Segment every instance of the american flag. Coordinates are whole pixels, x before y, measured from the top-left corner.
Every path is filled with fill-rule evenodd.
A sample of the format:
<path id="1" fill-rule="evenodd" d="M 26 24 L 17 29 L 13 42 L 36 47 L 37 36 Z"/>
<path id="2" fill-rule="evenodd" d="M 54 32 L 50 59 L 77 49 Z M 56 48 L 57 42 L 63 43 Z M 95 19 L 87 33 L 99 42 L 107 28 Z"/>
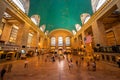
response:
<path id="1" fill-rule="evenodd" d="M 86 36 L 84 40 L 86 44 L 87 43 L 91 43 L 92 42 L 92 38 L 91 35 L 87 35 L 89 36 Z"/>

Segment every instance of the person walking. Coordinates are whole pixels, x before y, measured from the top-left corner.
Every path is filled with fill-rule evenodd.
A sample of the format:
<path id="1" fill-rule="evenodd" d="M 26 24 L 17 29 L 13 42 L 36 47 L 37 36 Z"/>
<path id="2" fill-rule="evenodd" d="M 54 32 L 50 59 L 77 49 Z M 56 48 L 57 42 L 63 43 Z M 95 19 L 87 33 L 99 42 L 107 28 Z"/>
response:
<path id="1" fill-rule="evenodd" d="M 93 60 L 92 65 L 93 71 L 96 71 L 96 62 L 94 61 Z"/>
<path id="2" fill-rule="evenodd" d="M 40 59 L 40 55 L 38 55 L 38 62 Z"/>
<path id="3" fill-rule="evenodd" d="M 68 61 L 68 64 L 69 70 L 73 69 L 73 62 L 72 61 Z"/>
<path id="4" fill-rule="evenodd" d="M 1 71 L 1 80 L 4 80 L 4 76 L 6 72 L 6 70 L 4 66 Z"/>
<path id="5" fill-rule="evenodd" d="M 90 70 L 90 62 L 88 60 L 87 65 L 87 69 Z"/>
<path id="6" fill-rule="evenodd" d="M 8 66 L 8 72 L 11 72 L 12 66 L 13 66 L 11 62 Z"/>
<path id="7" fill-rule="evenodd" d="M 24 63 L 24 68 L 28 68 L 28 60 L 26 59 Z"/>
<path id="8" fill-rule="evenodd" d="M 120 58 L 117 62 L 119 69 L 120 67 Z"/>
<path id="9" fill-rule="evenodd" d="M 68 66 L 70 71 L 72 66 L 72 65 L 70 61 L 68 61 Z"/>
<path id="10" fill-rule="evenodd" d="M 76 65 L 78 68 L 79 65 L 78 60 L 76 60 Z"/>

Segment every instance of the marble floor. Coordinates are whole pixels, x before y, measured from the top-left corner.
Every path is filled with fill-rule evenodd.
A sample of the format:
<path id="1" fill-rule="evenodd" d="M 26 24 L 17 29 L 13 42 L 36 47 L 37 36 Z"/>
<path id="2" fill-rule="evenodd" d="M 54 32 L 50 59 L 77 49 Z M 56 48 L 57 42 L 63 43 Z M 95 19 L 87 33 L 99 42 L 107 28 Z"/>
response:
<path id="1" fill-rule="evenodd" d="M 3 66 L 3 65 L 11 63 L 13 64 L 12 70 L 11 72 L 7 72 L 4 77 L 4 80 L 120 80 L 120 68 L 117 67 L 100 61 L 96 63 L 97 65 L 97 70 L 95 71 L 88 71 L 86 66 L 86 62 L 84 61 L 83 60 L 80 67 L 78 67 L 76 66 L 75 61 L 77 58 L 78 60 L 78 56 L 73 56 L 73 68 L 70 70 L 69 70 L 67 61 L 68 60 L 64 59 L 60 61 L 57 58 L 55 62 L 52 62 L 49 60 L 48 59 L 46 63 L 45 61 L 45 57 L 43 56 L 41 56 L 39 60 L 38 57 L 29 58 L 28 61 L 29 61 L 28 64 L 28 68 L 24 68 L 24 62 L 26 61 L 22 60 L 19 60 L 10 62 L 0 63 L 0 71 Z"/>

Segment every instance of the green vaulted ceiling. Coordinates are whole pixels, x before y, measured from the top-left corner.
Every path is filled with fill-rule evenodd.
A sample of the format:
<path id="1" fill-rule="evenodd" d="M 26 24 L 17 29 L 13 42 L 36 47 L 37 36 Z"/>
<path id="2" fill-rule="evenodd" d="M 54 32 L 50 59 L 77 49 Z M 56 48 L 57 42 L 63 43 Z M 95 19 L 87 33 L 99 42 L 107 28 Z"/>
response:
<path id="1" fill-rule="evenodd" d="M 51 30 L 60 29 L 66 29 L 72 31 L 73 29 L 76 30 L 75 28 L 75 24 L 79 24 L 81 25 L 80 15 L 84 13 L 89 13 L 91 16 L 92 14 L 91 0 L 30 0 L 30 5 L 29 14 L 30 18 L 32 15 L 38 14 L 40 17 L 40 26 L 44 24 L 46 25 L 46 30 L 53 31 Z"/>

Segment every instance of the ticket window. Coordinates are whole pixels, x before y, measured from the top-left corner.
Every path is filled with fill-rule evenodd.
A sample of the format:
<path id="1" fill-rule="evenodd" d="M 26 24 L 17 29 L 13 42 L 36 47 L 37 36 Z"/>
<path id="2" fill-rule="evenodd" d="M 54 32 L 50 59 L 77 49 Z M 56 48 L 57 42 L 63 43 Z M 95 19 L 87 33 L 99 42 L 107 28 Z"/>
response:
<path id="1" fill-rule="evenodd" d="M 110 59 L 109 55 L 106 55 L 106 60 L 109 61 L 110 61 Z"/>
<path id="2" fill-rule="evenodd" d="M 5 59 L 6 57 L 6 55 L 4 51 L 0 51 L 0 59 Z"/>
<path id="3" fill-rule="evenodd" d="M 14 58 L 15 52 L 8 52 L 6 56 L 6 60 L 12 60 Z"/>
<path id="4" fill-rule="evenodd" d="M 112 61 L 115 62 L 116 62 L 116 57 L 114 56 L 110 56 L 112 57 Z"/>
<path id="5" fill-rule="evenodd" d="M 105 58 L 103 54 L 102 56 L 102 60 L 105 60 Z"/>

